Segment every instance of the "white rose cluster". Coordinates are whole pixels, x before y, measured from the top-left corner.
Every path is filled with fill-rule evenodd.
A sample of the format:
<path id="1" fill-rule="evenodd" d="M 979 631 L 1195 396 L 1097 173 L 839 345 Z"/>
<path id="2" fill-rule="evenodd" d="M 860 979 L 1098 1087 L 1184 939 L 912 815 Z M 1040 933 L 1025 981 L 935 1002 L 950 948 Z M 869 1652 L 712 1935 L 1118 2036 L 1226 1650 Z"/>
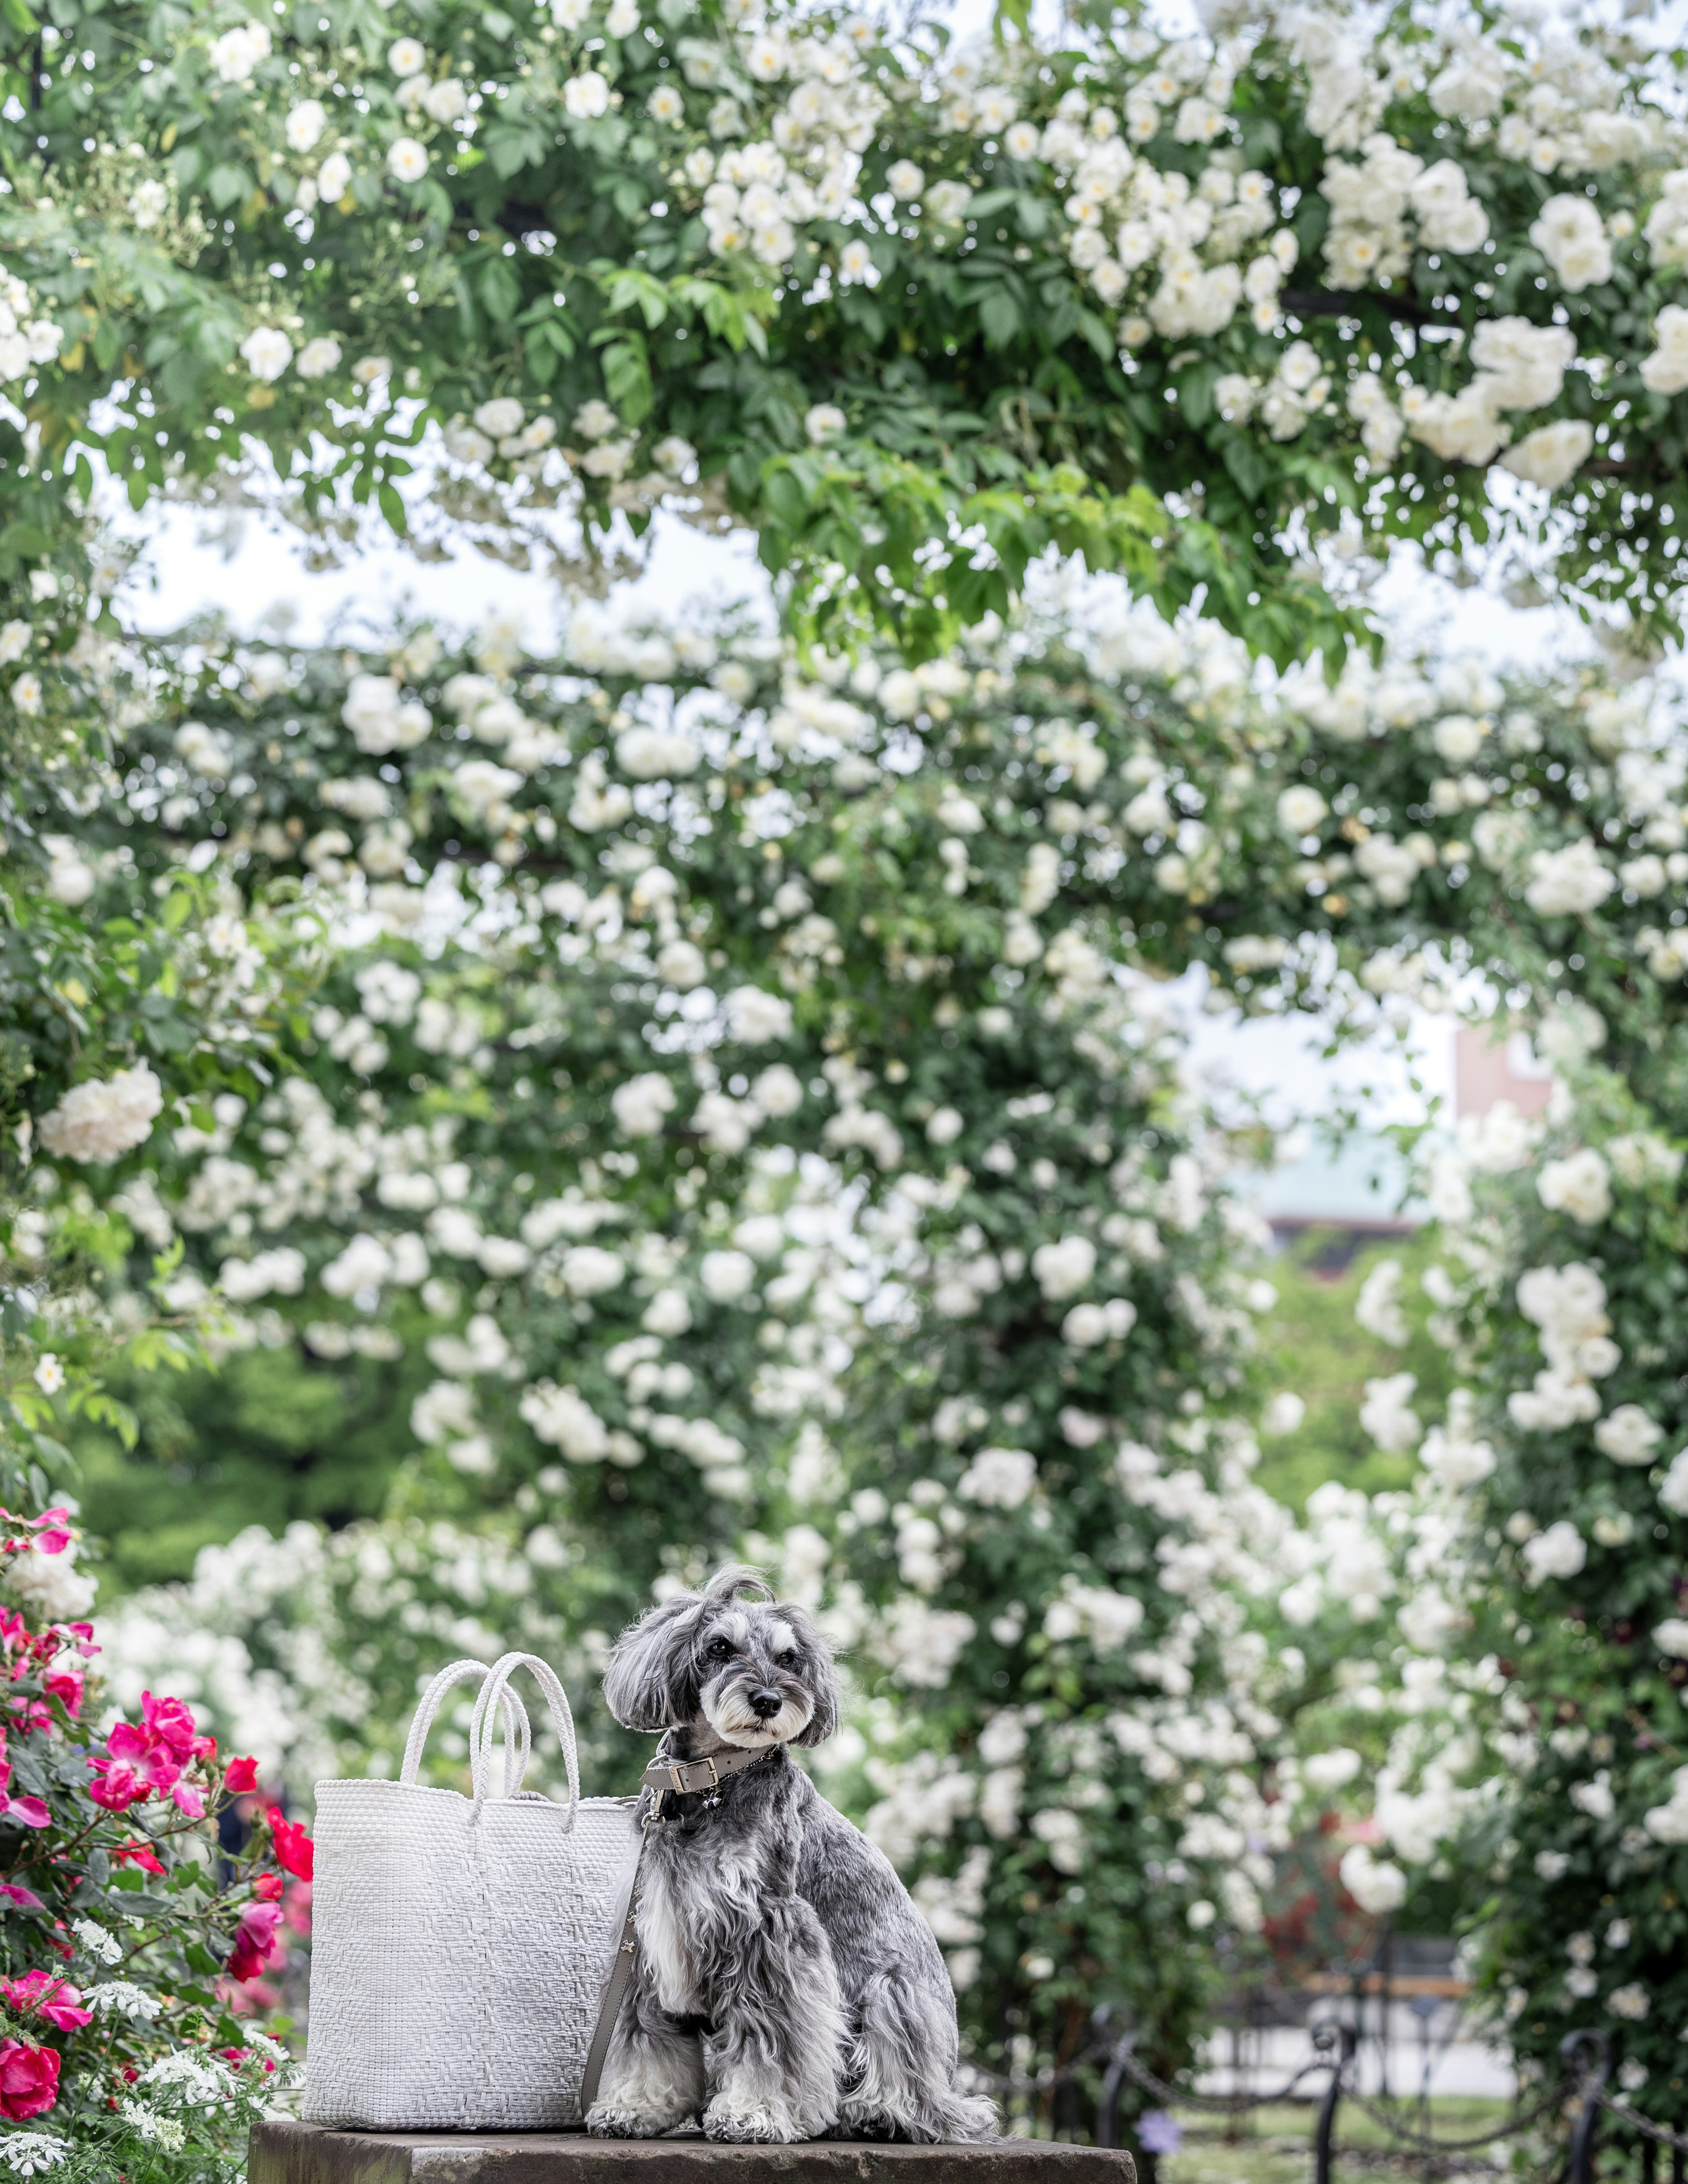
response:
<path id="1" fill-rule="evenodd" d="M 108 1079 L 88 1079 L 71 1088 L 37 1124 L 42 1145 L 51 1154 L 81 1163 L 109 1162 L 147 1141 L 164 1104 L 164 1089 L 150 1065 L 144 1062 L 117 1071 Z"/>
<path id="2" fill-rule="evenodd" d="M 25 379 L 34 367 L 47 363 L 58 356 L 64 339 L 61 326 L 39 314 L 27 283 L 0 265 L 0 383 L 10 384 Z"/>
<path id="3" fill-rule="evenodd" d="M 1538 410 L 1557 401 L 1563 389 L 1565 372 L 1576 354 L 1575 337 L 1568 327 L 1539 326 L 1519 316 L 1481 321 L 1472 336 L 1469 352 L 1476 374 L 1456 395 L 1409 386 L 1401 396 L 1401 410 L 1408 432 L 1447 460 L 1484 465 L 1507 445 L 1512 429 L 1505 413 Z M 1537 472 L 1548 467 L 1544 442 L 1529 460 Z M 1535 482 L 1561 484 L 1576 465 L 1574 462 L 1561 476 L 1536 476 Z M 1579 432 L 1569 436 L 1550 426 L 1567 446 L 1580 442 Z M 1591 430 L 1575 461 L 1584 460 L 1592 442 Z"/>
<path id="4" fill-rule="evenodd" d="M 1518 1311 L 1538 1329 L 1547 1370 L 1536 1375 L 1533 1390 L 1510 1394 L 1507 1408 L 1514 1424 L 1526 1430 L 1552 1430 L 1598 1417 L 1602 1401 L 1592 1383 L 1613 1373 L 1621 1362 L 1622 1352 L 1611 1338 L 1605 1286 L 1597 1271 L 1583 1262 L 1558 1267 L 1543 1266 L 1529 1270 L 1517 1283 Z"/>
<path id="5" fill-rule="evenodd" d="M 1472 196 L 1463 167 L 1448 157 L 1429 165 L 1385 133 L 1377 132 L 1365 140 L 1362 164 L 1332 159 L 1319 187 L 1333 208 L 1323 248 L 1327 270 L 1333 287 L 1352 289 L 1395 281 L 1408 269 L 1415 239 L 1418 248 L 1464 256 L 1481 249 L 1490 235 L 1489 218 L 1480 202 Z"/>
<path id="6" fill-rule="evenodd" d="M 748 256 L 776 270 L 788 265 L 796 252 L 799 233 L 818 221 L 837 221 L 850 214 L 865 151 L 883 108 L 883 97 L 866 78 L 860 54 L 846 37 L 791 39 L 772 31 L 752 35 L 737 51 L 694 36 L 680 40 L 677 49 L 682 75 L 694 89 L 721 88 L 719 135 L 738 135 L 744 125 L 727 88 L 741 68 L 759 84 L 790 83 L 784 105 L 772 116 L 769 137 L 714 153 L 701 145 L 687 156 L 686 179 L 703 193 L 703 216 L 710 248 L 719 257 Z M 660 86 L 652 98 L 653 117 L 661 123 L 682 120 L 683 104 L 673 86 Z M 838 275 L 845 282 L 863 278 L 865 246 L 846 245 Z"/>
<path id="7" fill-rule="evenodd" d="M 1067 254 L 1106 307 L 1123 310 L 1118 337 L 1125 349 L 1139 347 L 1154 332 L 1167 338 L 1218 334 L 1245 304 L 1258 330 L 1270 332 L 1282 321 L 1278 294 L 1298 254 L 1293 231 L 1283 226 L 1269 178 L 1222 150 L 1193 182 L 1179 170 L 1164 170 L 1131 148 L 1112 109 L 1076 88 L 1063 95 L 1056 116 L 1045 129 L 1035 151 L 1066 190 Z"/>

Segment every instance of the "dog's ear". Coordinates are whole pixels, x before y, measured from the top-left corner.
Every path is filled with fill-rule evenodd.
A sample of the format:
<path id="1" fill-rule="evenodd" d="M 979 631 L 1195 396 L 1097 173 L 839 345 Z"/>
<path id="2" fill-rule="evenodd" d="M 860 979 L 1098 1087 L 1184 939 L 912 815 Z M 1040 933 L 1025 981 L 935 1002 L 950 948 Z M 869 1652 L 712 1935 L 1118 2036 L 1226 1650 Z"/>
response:
<path id="1" fill-rule="evenodd" d="M 814 1747 L 831 1737 L 838 1727 L 841 1707 L 840 1685 L 830 1645 L 808 1616 L 786 1607 L 783 1612 L 797 1624 L 805 1658 L 804 1681 L 812 1700 L 813 1710 L 808 1724 L 792 1741 L 799 1746 Z"/>
<path id="2" fill-rule="evenodd" d="M 697 1595 L 682 1594 L 653 1608 L 621 1634 L 612 1651 L 603 1681 L 604 1697 L 613 1716 L 625 1729 L 654 1734 L 688 1720 L 694 1708 L 687 1705 L 683 1688 L 690 1672 L 689 1635 L 703 1603 Z"/>

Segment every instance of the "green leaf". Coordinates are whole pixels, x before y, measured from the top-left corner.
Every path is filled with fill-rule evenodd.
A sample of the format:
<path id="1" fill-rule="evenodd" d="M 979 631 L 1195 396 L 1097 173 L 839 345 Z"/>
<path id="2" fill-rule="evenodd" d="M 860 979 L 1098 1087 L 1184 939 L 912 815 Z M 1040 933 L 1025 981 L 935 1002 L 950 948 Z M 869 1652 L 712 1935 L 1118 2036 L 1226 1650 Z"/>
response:
<path id="1" fill-rule="evenodd" d="M 627 423 L 637 426 L 649 415 L 655 403 L 649 366 L 642 337 L 633 335 L 610 343 L 602 352 L 601 362 L 608 399 Z"/>
<path id="2" fill-rule="evenodd" d="M 489 316 L 498 324 L 506 324 L 513 318 L 520 304 L 521 294 L 520 282 L 513 268 L 500 257 L 489 259 L 483 266 L 475 285 L 480 299 Z"/>
<path id="3" fill-rule="evenodd" d="M 993 348 L 1004 348 L 1020 332 L 1023 322 L 1019 305 L 1006 290 L 999 288 L 986 295 L 979 306 L 979 317 L 988 345 Z"/>
<path id="4" fill-rule="evenodd" d="M 764 505 L 769 515 L 787 530 L 796 534 L 804 527 L 807 514 L 807 500 L 800 485 L 788 467 L 776 469 L 765 477 L 763 487 Z"/>
<path id="5" fill-rule="evenodd" d="M 214 168 L 207 179 L 206 187 L 214 204 L 220 212 L 250 194 L 254 186 L 251 176 L 244 167 L 237 164 L 224 164 Z"/>

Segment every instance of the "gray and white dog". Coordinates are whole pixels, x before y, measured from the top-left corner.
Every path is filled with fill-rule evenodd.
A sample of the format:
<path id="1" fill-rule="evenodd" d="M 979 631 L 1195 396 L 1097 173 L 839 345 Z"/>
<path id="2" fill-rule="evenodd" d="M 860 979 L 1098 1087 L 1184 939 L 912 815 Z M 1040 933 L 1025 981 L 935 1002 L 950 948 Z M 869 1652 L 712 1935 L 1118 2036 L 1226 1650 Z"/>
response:
<path id="1" fill-rule="evenodd" d="M 958 2033 L 953 1994 L 936 1942 L 888 1860 L 819 1794 L 783 1747 L 820 1744 L 837 1726 L 839 1696 L 829 1647 L 804 1611 L 779 1602 L 754 1571 L 727 1568 L 700 1594 L 679 1595 L 650 1611 L 617 1640 L 604 1682 L 610 1710 L 629 1730 L 666 1733 L 665 1758 L 694 1760 L 727 1750 L 765 1752 L 767 1757 L 724 1779 L 716 1795 L 665 1796 L 660 1824 L 648 1829 L 637 1923 L 639 1951 L 587 2128 L 604 2137 L 655 2137 L 700 2115 L 713 2140 L 783 2143 L 825 2137 L 969 2142 L 994 2136 L 993 2104 L 957 2091 Z"/>

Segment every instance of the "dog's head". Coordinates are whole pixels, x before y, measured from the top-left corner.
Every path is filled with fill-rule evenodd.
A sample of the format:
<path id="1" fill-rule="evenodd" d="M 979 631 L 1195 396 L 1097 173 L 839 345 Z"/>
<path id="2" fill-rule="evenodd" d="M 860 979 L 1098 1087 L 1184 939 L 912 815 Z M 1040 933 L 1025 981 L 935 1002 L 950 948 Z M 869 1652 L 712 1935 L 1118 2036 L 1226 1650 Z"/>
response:
<path id="1" fill-rule="evenodd" d="M 719 1572 L 701 1594 L 680 1594 L 652 1609 L 622 1633 L 612 1651 L 604 1684 L 605 1700 L 616 1719 L 627 1729 L 650 1733 L 705 1720 L 726 1743 L 752 1750 L 779 1744 L 816 1745 L 834 1731 L 838 1716 L 838 1689 L 830 1649 L 802 1609 L 779 1603 L 756 1572 L 734 1568 Z"/>

